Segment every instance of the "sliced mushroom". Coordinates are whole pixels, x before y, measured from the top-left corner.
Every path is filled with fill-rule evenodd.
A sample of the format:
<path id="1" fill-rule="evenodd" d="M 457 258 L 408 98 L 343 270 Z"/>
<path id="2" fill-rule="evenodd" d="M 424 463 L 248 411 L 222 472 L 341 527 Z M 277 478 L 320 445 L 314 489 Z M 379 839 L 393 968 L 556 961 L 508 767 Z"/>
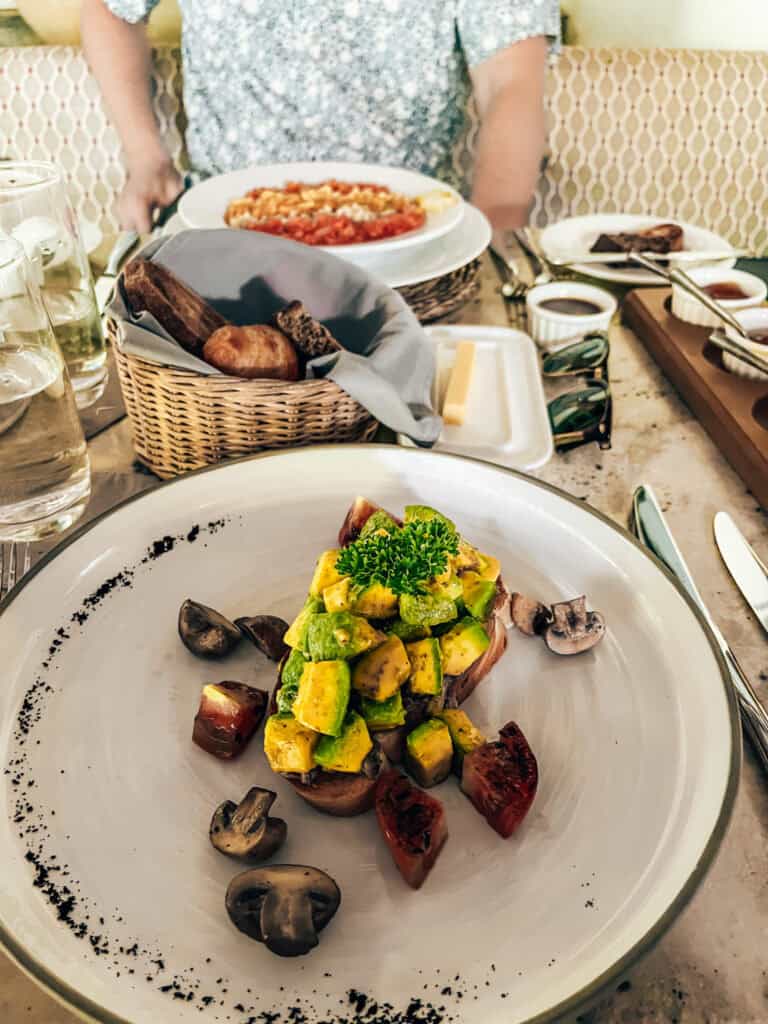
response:
<path id="1" fill-rule="evenodd" d="M 235 624 L 213 609 L 187 598 L 183 603 L 179 611 L 178 628 L 181 639 L 187 648 L 195 655 L 208 658 L 220 658 L 229 653 L 242 640 L 242 634 Z"/>
<path id="2" fill-rule="evenodd" d="M 253 862 L 261 862 L 272 856 L 284 842 L 287 834 L 287 825 L 282 819 L 269 817 L 268 813 L 277 796 L 269 790 L 253 786 L 240 803 L 236 804 L 232 801 L 226 801 L 218 807 L 212 818 L 209 834 L 212 845 L 223 854 Z"/>
<path id="3" fill-rule="evenodd" d="M 533 636 L 544 632 L 552 617 L 548 609 L 541 603 L 516 592 L 511 594 L 510 603 L 510 608 L 512 623 L 520 632 L 527 636 Z"/>
<path id="4" fill-rule="evenodd" d="M 236 618 L 235 623 L 245 637 L 252 641 L 268 658 L 276 662 L 280 661 L 289 650 L 288 646 L 284 642 L 283 638 L 289 627 L 288 623 L 278 617 L 269 615 L 261 615 L 257 616 Z"/>
<path id="5" fill-rule="evenodd" d="M 235 877 L 228 887 L 226 898 L 227 911 L 234 925 L 242 932 L 259 942 L 264 942 L 271 951 L 282 956 L 296 956 L 306 954 L 318 944 L 318 934 L 333 917 L 341 901 L 341 891 L 331 877 L 317 868 L 297 865 L 272 865 L 246 871 Z"/>
<path id="6" fill-rule="evenodd" d="M 571 601 L 558 603 L 551 607 L 553 620 L 543 634 L 548 647 L 555 653 L 562 655 L 576 654 L 589 650 L 599 642 L 605 633 L 605 624 L 603 616 L 599 612 L 587 611 L 585 595 Z"/>

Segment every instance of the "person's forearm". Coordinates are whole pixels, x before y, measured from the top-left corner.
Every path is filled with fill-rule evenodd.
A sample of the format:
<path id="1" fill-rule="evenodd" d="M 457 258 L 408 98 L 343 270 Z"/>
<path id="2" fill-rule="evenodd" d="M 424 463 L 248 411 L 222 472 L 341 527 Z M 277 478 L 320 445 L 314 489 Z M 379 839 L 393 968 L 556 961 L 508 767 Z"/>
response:
<path id="1" fill-rule="evenodd" d="M 476 154 L 472 200 L 490 219 L 495 230 L 506 230 L 522 227 L 527 222 L 544 152 L 546 129 L 544 106 L 544 90 L 547 54 L 547 39 L 539 36 L 523 40 L 494 55 L 473 69 L 472 74 L 476 102 L 481 121 Z"/>
<path id="2" fill-rule="evenodd" d="M 87 60 L 100 87 L 108 113 L 120 137 L 129 167 L 135 163 L 167 160 L 167 155 L 152 107 L 150 87 L 151 57 L 144 24 L 128 24 L 112 14 L 101 0 L 83 0 L 81 19 L 82 44 Z"/>
<path id="3" fill-rule="evenodd" d="M 478 139 L 473 185 L 472 200 L 489 218 L 495 229 L 508 230 L 524 226 L 527 222 L 544 152 L 546 133 L 543 105 L 537 96 L 532 96 L 508 86 L 492 99 L 483 117 Z"/>

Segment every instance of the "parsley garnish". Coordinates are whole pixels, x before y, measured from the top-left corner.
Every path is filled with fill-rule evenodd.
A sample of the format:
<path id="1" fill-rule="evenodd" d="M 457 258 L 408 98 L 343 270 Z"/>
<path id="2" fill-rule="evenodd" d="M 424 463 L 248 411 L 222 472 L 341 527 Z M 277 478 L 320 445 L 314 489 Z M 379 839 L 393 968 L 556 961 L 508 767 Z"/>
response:
<path id="1" fill-rule="evenodd" d="M 448 556 L 458 554 L 458 534 L 447 523 L 439 519 L 415 520 L 389 533 L 375 533 L 344 548 L 337 559 L 336 568 L 339 573 L 350 576 L 355 584 L 363 588 L 377 582 L 398 594 L 423 594 L 427 592 L 424 583 L 445 572 L 448 566 Z"/>

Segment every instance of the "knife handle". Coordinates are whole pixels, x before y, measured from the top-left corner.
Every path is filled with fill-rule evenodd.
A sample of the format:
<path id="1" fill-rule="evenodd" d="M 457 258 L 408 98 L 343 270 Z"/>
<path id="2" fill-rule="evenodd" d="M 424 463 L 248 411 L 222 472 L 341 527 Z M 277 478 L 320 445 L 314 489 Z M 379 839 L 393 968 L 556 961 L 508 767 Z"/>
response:
<path id="1" fill-rule="evenodd" d="M 759 700 L 751 684 L 722 633 L 712 618 L 697 589 L 682 555 L 673 537 L 651 488 L 647 485 L 640 485 L 633 494 L 632 525 L 637 536 L 681 582 L 702 613 L 725 660 L 733 688 L 738 701 L 743 725 L 759 758 L 768 772 L 768 715 Z"/>

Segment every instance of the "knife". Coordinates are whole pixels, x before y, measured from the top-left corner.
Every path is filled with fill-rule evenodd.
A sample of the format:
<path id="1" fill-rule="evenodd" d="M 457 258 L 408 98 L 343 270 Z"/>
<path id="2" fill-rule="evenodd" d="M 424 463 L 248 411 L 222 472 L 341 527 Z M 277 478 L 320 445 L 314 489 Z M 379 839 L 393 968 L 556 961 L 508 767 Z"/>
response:
<path id="1" fill-rule="evenodd" d="M 121 231 L 110 253 L 105 269 L 94 285 L 99 314 L 103 314 L 113 295 L 116 281 L 122 267 L 123 262 L 139 241 L 140 236 L 134 231 Z M 160 230 L 176 212 L 181 198 L 193 183 L 192 176 L 187 172 L 182 177 L 182 189 L 174 200 L 168 205 L 155 211 L 151 236 Z"/>
<path id="2" fill-rule="evenodd" d="M 720 511 L 714 516 L 714 532 L 717 545 L 725 564 L 747 603 L 765 631 L 768 632 L 768 570 L 744 537 L 730 516 L 726 512 Z"/>
<path id="3" fill-rule="evenodd" d="M 712 618 L 699 593 L 681 553 L 671 533 L 651 488 L 647 485 L 641 485 L 634 491 L 631 524 L 637 537 L 680 581 L 699 608 L 724 658 L 739 706 L 743 725 L 764 767 L 768 772 L 768 715 L 762 706 L 752 686 L 723 635 Z"/>

